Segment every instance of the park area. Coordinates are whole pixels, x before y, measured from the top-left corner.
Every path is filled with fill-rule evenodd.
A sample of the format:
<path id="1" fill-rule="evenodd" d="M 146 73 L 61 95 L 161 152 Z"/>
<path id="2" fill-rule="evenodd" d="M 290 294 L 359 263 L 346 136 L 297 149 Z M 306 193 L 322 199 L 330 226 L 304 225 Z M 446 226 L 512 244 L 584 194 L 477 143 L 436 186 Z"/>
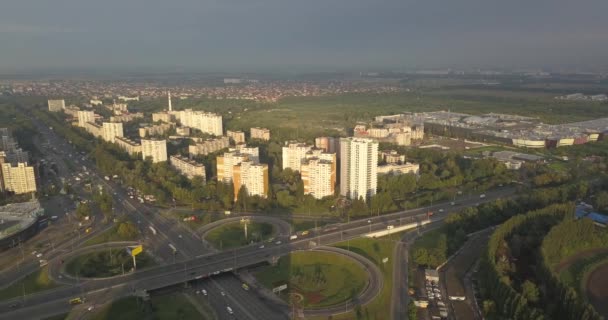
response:
<path id="1" fill-rule="evenodd" d="M 70 275 L 88 278 L 103 277 L 110 277 L 130 272 L 133 267 L 133 259 L 125 249 L 111 249 L 107 250 L 97 251 L 81 255 L 66 262 L 65 271 Z M 136 256 L 137 269 L 140 270 L 154 265 L 155 264 L 152 258 L 144 252 Z"/>
<path id="2" fill-rule="evenodd" d="M 368 276 L 365 269 L 355 261 L 347 257 L 333 253 L 312 251 L 310 252 L 295 252 L 279 260 L 276 266 L 269 266 L 256 274 L 257 279 L 264 285 L 271 289 L 282 284 L 288 283 L 288 293 L 281 293 L 282 297 L 287 300 L 295 301 L 298 306 L 304 308 L 320 308 L 332 306 L 349 300 L 359 295 L 364 288 L 368 280 Z"/>
<path id="3" fill-rule="evenodd" d="M 221 250 L 230 249 L 247 245 L 253 243 L 265 241 L 274 237 L 276 232 L 275 228 L 270 224 L 266 223 L 252 222 L 247 225 L 247 235 L 245 232 L 245 225 L 237 222 L 220 226 L 208 232 L 205 238 L 208 241 L 216 248 Z"/>

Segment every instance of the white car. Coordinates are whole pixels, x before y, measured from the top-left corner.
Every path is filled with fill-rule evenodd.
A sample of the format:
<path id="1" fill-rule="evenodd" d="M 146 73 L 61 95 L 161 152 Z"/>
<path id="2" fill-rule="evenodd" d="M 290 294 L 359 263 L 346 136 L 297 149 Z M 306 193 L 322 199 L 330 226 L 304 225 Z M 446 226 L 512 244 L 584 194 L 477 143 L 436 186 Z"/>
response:
<path id="1" fill-rule="evenodd" d="M 204 289 L 201 290 L 201 291 L 204 296 L 207 296 L 208 294 L 206 290 Z"/>
<path id="2" fill-rule="evenodd" d="M 263 244 L 259 246 L 259 249 L 264 249 L 265 247 Z"/>
<path id="3" fill-rule="evenodd" d="M 37 259 L 38 258 L 41 258 L 43 256 L 42 253 L 40 253 L 36 254 Z"/>
<path id="4" fill-rule="evenodd" d="M 225 292 L 221 291 L 221 295 L 224 296 L 226 296 Z"/>
<path id="5" fill-rule="evenodd" d="M 226 307 L 228 313 L 231 314 L 233 314 L 233 311 L 231 307 L 229 306 Z"/>
<path id="6" fill-rule="evenodd" d="M 89 311 L 92 311 L 94 308 L 94 306 L 90 306 L 86 309 Z"/>

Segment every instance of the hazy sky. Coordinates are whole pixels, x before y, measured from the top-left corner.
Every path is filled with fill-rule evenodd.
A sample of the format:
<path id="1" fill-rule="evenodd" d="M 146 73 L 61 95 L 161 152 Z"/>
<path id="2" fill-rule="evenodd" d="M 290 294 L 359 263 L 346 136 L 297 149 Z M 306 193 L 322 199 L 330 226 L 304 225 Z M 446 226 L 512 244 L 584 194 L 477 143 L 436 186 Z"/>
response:
<path id="1" fill-rule="evenodd" d="M 204 70 L 275 69 L 317 69 L 393 67 L 400 68 L 433 67 L 477 67 L 608 66 L 608 0 L 185 0 L 0 0 L 0 70 L 81 68 L 157 67 L 183 69 L 196 68 Z"/>

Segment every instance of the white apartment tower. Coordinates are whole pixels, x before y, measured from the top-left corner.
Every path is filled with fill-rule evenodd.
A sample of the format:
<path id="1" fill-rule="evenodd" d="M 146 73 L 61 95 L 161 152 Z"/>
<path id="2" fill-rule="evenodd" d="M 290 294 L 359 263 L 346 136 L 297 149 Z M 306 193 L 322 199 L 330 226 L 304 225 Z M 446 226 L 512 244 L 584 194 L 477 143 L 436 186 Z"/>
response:
<path id="1" fill-rule="evenodd" d="M 164 162 L 162 161 L 167 161 L 167 153 L 166 140 L 155 140 L 149 139 L 151 140 L 141 139 L 142 156 L 144 160 L 149 157 L 151 158 L 153 163 Z"/>
<path id="2" fill-rule="evenodd" d="M 357 199 L 362 196 L 364 200 L 376 193 L 377 181 L 378 143 L 370 139 L 349 137 L 351 138 L 342 138 L 340 142 L 341 165 L 340 172 L 340 194 L 351 199 Z"/>
<path id="3" fill-rule="evenodd" d="M 177 118 L 182 126 L 185 126 L 197 129 L 203 132 L 219 136 L 223 136 L 222 116 L 218 114 L 199 111 L 194 111 L 189 109 L 176 112 Z"/>
<path id="4" fill-rule="evenodd" d="M 218 156 L 216 165 L 217 171 L 217 180 L 225 183 L 229 183 L 233 181 L 233 171 L 234 167 L 238 165 L 242 162 L 248 160 L 248 155 L 240 153 L 240 151 L 232 150 L 224 153 L 223 156 Z"/>
<path id="5" fill-rule="evenodd" d="M 78 126 L 84 128 L 86 123 L 89 122 L 94 122 L 95 117 L 95 113 L 93 111 L 85 110 L 80 110 L 77 112 L 78 120 Z"/>
<path id="6" fill-rule="evenodd" d="M 268 164 L 255 164 L 250 161 L 244 161 L 233 168 L 234 196 L 235 201 L 237 200 L 240 189 L 245 186 L 250 196 L 259 196 L 263 198 L 266 198 L 268 194 Z"/>
<path id="7" fill-rule="evenodd" d="M 282 166 L 283 170 L 289 168 L 295 171 L 300 171 L 300 169 L 302 162 L 306 157 L 306 153 L 310 151 L 312 147 L 308 145 L 303 143 L 291 142 L 282 148 Z"/>
<path id="8" fill-rule="evenodd" d="M 123 123 L 119 122 L 105 122 L 103 123 L 102 132 L 102 138 L 106 141 L 114 143 L 116 137 L 122 137 L 124 136 L 123 131 Z"/>
<path id="9" fill-rule="evenodd" d="M 12 166 L 11 163 L 2 163 L 1 170 L 4 188 L 5 190 L 14 192 L 16 194 L 21 194 L 25 193 L 36 192 L 37 190 L 34 168 L 32 166 L 28 166 L 27 163 L 19 162 L 16 166 Z"/>

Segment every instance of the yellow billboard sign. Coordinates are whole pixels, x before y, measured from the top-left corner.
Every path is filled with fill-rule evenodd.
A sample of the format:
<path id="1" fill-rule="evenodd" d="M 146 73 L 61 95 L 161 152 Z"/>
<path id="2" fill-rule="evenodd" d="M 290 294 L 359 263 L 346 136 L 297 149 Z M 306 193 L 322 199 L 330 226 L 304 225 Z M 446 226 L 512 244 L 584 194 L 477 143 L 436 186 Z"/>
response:
<path id="1" fill-rule="evenodd" d="M 137 245 L 139 246 L 129 247 L 131 256 L 135 256 L 139 254 L 143 251 L 143 246 L 141 245 Z"/>

